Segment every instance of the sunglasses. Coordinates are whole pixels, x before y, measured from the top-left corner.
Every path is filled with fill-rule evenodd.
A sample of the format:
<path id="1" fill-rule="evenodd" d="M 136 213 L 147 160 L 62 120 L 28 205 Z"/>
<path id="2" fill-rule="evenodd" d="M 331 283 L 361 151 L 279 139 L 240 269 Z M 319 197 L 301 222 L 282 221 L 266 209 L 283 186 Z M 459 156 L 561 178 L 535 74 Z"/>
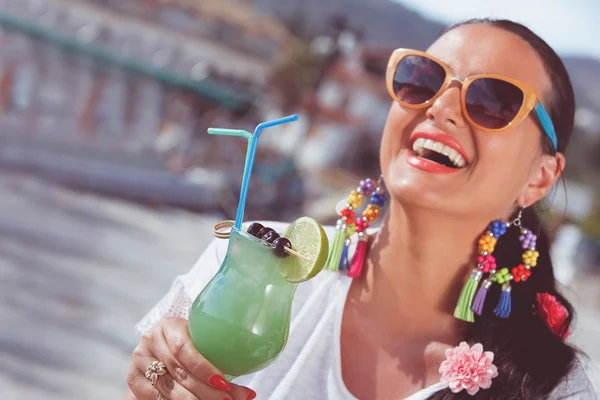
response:
<path id="1" fill-rule="evenodd" d="M 386 75 L 387 88 L 391 97 L 403 107 L 411 109 L 418 109 L 426 107 L 434 102 L 448 87 L 454 80 L 462 85 L 461 96 L 461 106 L 465 117 L 471 125 L 485 132 L 499 132 L 521 123 L 533 109 L 545 133 L 549 138 L 555 150 L 558 151 L 557 137 L 550 116 L 539 100 L 533 88 L 526 84 L 511 78 L 493 74 L 479 74 L 470 76 L 463 80 L 457 78 L 446 64 L 424 52 L 407 49 L 397 49 L 392 54 L 388 63 Z"/>

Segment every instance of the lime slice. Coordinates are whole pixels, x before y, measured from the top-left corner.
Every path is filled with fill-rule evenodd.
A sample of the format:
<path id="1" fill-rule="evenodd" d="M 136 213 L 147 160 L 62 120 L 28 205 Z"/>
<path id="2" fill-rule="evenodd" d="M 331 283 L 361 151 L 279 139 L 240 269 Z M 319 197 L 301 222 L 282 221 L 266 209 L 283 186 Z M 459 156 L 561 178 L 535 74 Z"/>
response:
<path id="1" fill-rule="evenodd" d="M 278 265 L 280 272 L 286 280 L 292 283 L 298 283 L 306 281 L 316 276 L 322 269 L 327 261 L 329 249 L 329 240 L 322 226 L 314 219 L 307 217 L 301 217 L 290 224 L 285 231 L 282 236 L 290 240 L 293 250 L 305 257 L 290 255 L 284 259 Z"/>

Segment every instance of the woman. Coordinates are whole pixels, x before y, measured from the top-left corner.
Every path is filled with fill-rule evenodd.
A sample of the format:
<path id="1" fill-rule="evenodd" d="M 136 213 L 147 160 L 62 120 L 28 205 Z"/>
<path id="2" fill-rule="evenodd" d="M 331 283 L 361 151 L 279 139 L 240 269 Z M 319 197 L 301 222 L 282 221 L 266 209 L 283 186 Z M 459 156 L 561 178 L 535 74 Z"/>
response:
<path id="1" fill-rule="evenodd" d="M 387 84 L 394 99 L 387 120 L 381 144 L 381 173 L 389 195 L 389 207 L 380 229 L 372 238 L 360 280 L 325 270 L 316 278 L 300 286 L 296 295 L 288 347 L 269 368 L 231 384 L 190 345 L 185 318 L 162 318 L 173 314 L 174 305 L 193 298 L 216 271 L 225 252 L 226 242 L 213 243 L 189 274 L 177 279 L 169 295 L 137 327 L 146 332 L 134 352 L 128 377 L 130 399 L 463 399 L 474 393 L 477 399 L 590 398 L 591 396 L 575 350 L 564 341 L 573 315 L 572 306 L 558 293 L 549 256 L 549 243 L 531 207 L 546 196 L 561 174 L 566 163 L 563 155 L 574 124 L 574 96 L 568 75 L 558 55 L 529 29 L 509 21 L 472 20 L 450 28 L 422 55 L 420 52 L 398 50 L 393 56 Z M 523 285 L 515 284 L 511 294 L 508 280 L 501 295 L 489 295 L 484 307 L 469 283 L 461 290 L 473 262 L 474 245 L 491 220 L 513 221 L 537 232 L 538 267 L 512 274 L 515 282 L 522 277 Z M 499 240 L 495 253 L 499 264 L 521 258 L 521 244 L 532 245 L 511 230 Z M 460 371 L 451 356 L 465 346 L 486 364 L 481 381 Z M 535 301 L 540 298 L 558 299 L 554 302 L 568 317 L 554 326 L 543 318 L 548 307 Z M 444 157 L 417 145 L 417 138 L 427 138 L 449 145 L 456 153 Z M 144 375 L 152 361 L 166 363 L 165 374 L 157 379 L 155 388 Z M 477 302 L 482 308 L 472 324 L 453 317 L 457 297 L 463 304 L 454 313 L 469 321 Z M 483 73 L 501 76 L 501 82 L 464 79 Z M 453 367 L 463 381 L 443 381 Z M 464 340 L 468 345 L 446 352 Z M 463 105 L 461 94 L 468 85 Z M 480 279 L 478 270 L 470 276 Z"/>

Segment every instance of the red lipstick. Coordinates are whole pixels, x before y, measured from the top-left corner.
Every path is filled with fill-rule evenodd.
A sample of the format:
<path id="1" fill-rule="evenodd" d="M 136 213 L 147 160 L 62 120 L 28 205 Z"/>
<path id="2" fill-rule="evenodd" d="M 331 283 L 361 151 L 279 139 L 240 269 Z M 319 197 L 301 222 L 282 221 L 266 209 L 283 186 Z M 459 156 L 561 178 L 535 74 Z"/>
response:
<path id="1" fill-rule="evenodd" d="M 406 160 L 408 164 L 413 166 L 426 172 L 433 173 L 437 173 L 444 174 L 455 173 L 461 170 L 458 168 L 451 168 L 426 159 L 418 156 L 408 149 L 406 152 Z"/>

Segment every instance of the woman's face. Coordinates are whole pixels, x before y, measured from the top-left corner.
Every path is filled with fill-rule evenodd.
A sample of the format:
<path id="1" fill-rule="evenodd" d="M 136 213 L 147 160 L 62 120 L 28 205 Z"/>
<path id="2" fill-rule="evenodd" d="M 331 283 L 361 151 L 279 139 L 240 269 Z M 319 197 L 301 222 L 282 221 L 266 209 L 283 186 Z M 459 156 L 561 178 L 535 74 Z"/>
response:
<path id="1" fill-rule="evenodd" d="M 454 82 L 430 107 L 419 110 L 406 110 L 395 102 L 391 105 L 383 136 L 381 150 L 381 166 L 388 190 L 397 201 L 461 216 L 467 215 L 494 218 L 507 215 L 516 206 L 529 206 L 544 196 L 559 175 L 562 165 L 562 156 L 555 157 L 542 153 L 541 131 L 532 113 L 518 125 L 501 132 L 489 133 L 479 131 L 470 126 L 462 115 L 460 103 L 460 85 Z M 489 25 L 472 24 L 455 28 L 438 39 L 427 52 L 447 64 L 458 78 L 462 79 L 478 73 L 492 73 L 514 78 L 532 86 L 543 103 L 547 104 L 550 82 L 542 62 L 532 48 L 517 35 Z M 419 168 L 415 166 L 412 146 L 416 133 L 440 133 L 450 135 L 462 149 L 466 159 L 466 165 L 447 173 Z"/>

